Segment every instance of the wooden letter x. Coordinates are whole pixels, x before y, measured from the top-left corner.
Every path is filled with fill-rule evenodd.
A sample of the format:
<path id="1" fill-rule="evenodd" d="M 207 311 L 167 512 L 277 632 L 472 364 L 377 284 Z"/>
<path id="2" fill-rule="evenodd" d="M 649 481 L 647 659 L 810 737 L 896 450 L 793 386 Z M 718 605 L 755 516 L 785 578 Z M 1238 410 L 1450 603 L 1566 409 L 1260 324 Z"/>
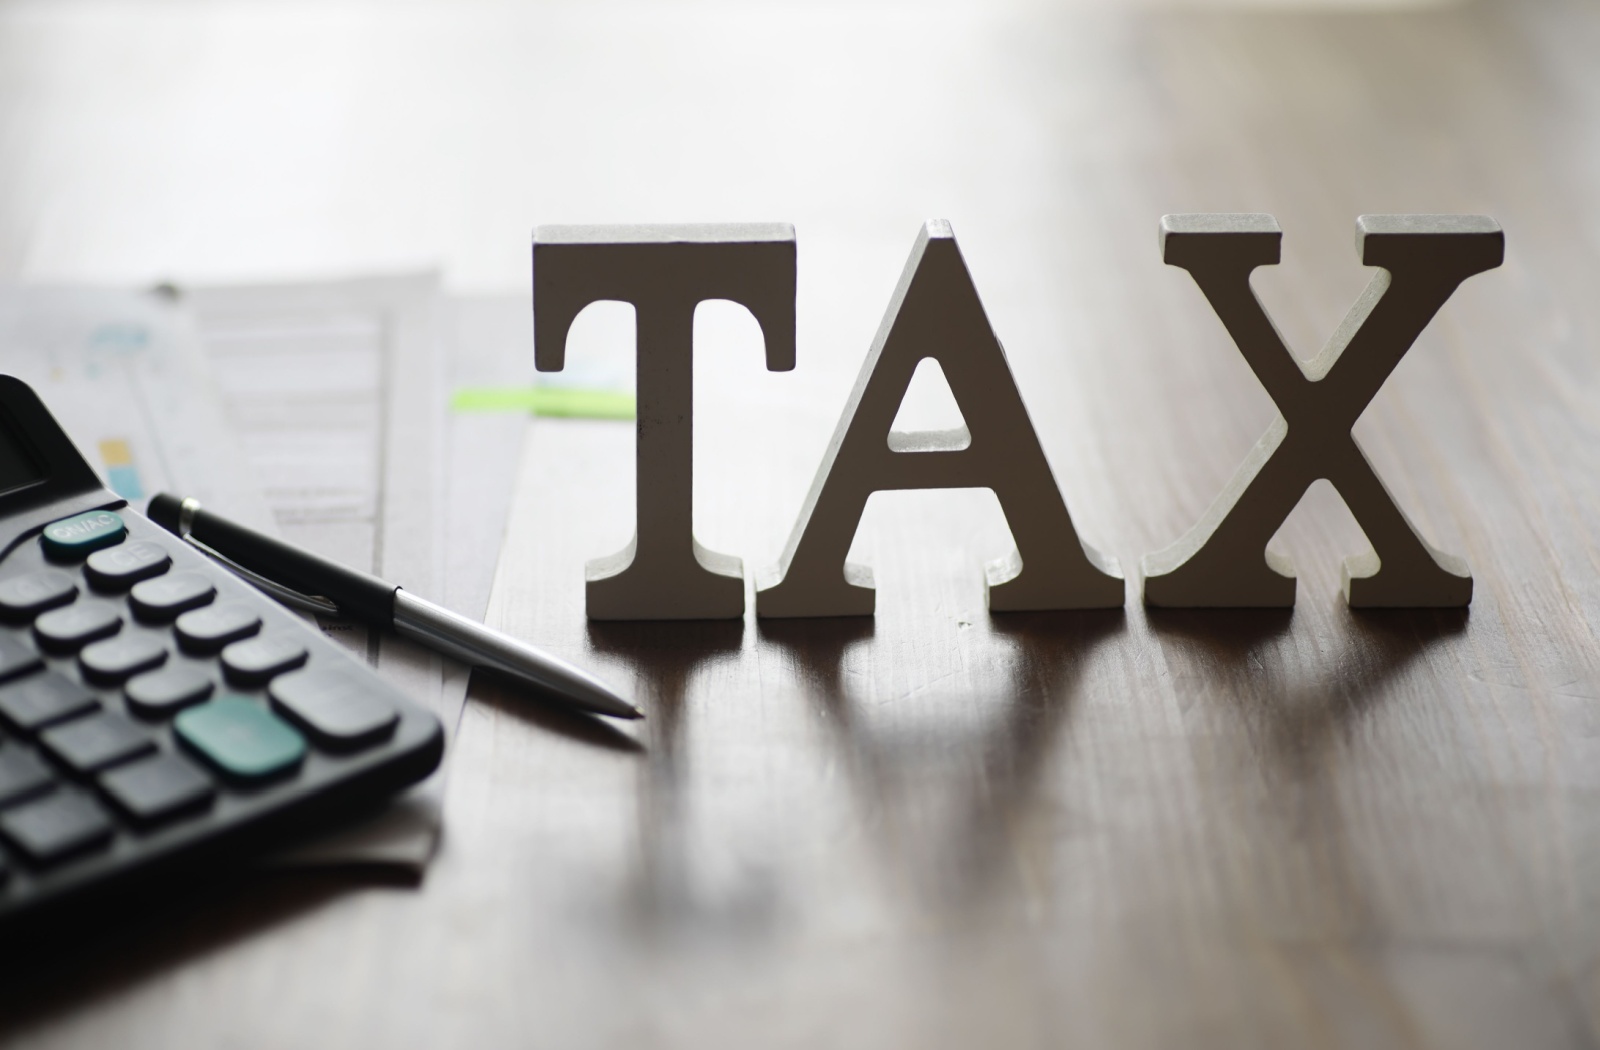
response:
<path id="1" fill-rule="evenodd" d="M 1173 545 L 1143 558 L 1144 598 L 1147 605 L 1182 607 L 1289 607 L 1295 600 L 1295 578 L 1289 561 L 1266 553 L 1266 545 L 1315 479 L 1326 478 L 1336 487 L 1374 549 L 1344 562 L 1343 589 L 1350 607 L 1460 607 L 1470 603 L 1473 583 L 1464 562 L 1427 544 L 1397 505 L 1354 439 L 1350 429 L 1428 323 L 1466 278 L 1501 265 L 1504 251 L 1503 232 L 1492 219 L 1476 216 L 1422 215 L 1363 216 L 1358 219 L 1356 245 L 1364 265 L 1380 268 L 1321 353 L 1305 367 L 1291 354 L 1249 285 L 1253 268 L 1278 263 L 1282 230 L 1270 215 L 1201 215 L 1164 216 L 1160 227 L 1164 261 L 1189 271 L 1281 413 L 1201 520 Z"/>
<path id="2" fill-rule="evenodd" d="M 989 488 L 995 492 L 1018 547 L 1011 555 L 986 567 L 988 605 L 994 611 L 1119 607 L 1124 601 L 1124 586 L 1114 562 L 1080 543 L 1011 374 L 947 222 L 928 222 L 917 240 L 777 570 L 763 575 L 757 594 L 757 614 L 762 617 L 811 617 L 873 614 L 875 601 L 870 569 L 844 562 L 867 500 L 875 490 L 898 489 Z M 940 364 L 968 426 L 953 432 L 902 434 L 890 430 L 919 361 L 930 356 Z"/>
<path id="3" fill-rule="evenodd" d="M 693 320 L 698 302 L 725 298 L 748 308 L 762 328 L 768 370 L 789 371 L 795 363 L 796 248 L 793 227 L 785 224 L 671 226 L 540 226 L 535 232 L 532 260 L 536 367 L 543 372 L 562 370 L 567 334 L 576 315 L 592 301 L 619 300 L 634 304 L 636 315 L 636 534 L 623 551 L 587 564 L 586 615 L 597 620 L 738 618 L 745 608 L 741 560 L 703 548 L 692 536 Z"/>

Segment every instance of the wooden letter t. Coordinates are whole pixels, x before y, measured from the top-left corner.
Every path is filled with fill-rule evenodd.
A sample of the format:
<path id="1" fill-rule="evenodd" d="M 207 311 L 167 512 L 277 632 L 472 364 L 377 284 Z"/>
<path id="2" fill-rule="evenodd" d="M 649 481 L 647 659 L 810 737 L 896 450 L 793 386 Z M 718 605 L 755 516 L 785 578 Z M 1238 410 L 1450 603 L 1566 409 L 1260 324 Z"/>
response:
<path id="1" fill-rule="evenodd" d="M 793 227 L 783 223 L 673 226 L 541 226 L 534 232 L 533 289 L 535 364 L 540 371 L 562 370 L 567 336 L 574 317 L 592 301 L 615 300 L 632 303 L 637 319 L 636 536 L 622 552 L 587 563 L 587 617 L 598 620 L 738 618 L 744 611 L 744 585 L 740 559 L 703 549 L 692 534 L 693 315 L 699 302 L 710 299 L 732 300 L 748 308 L 762 328 L 768 370 L 791 371 L 795 362 L 796 247 Z"/>

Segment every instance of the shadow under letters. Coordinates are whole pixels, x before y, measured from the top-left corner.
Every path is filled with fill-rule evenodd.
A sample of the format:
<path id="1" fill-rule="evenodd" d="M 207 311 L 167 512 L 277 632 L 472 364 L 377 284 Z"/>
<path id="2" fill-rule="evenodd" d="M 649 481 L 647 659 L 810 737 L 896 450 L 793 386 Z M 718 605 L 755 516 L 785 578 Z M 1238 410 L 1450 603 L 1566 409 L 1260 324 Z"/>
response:
<path id="1" fill-rule="evenodd" d="M 794 659 L 814 709 L 842 749 L 866 826 L 882 829 L 873 837 L 895 881 L 922 887 L 936 905 L 970 906 L 1009 899 L 996 883 L 1006 873 L 1005 860 L 1026 851 L 1018 838 L 1031 835 L 1039 793 L 1080 694 L 1079 683 L 1097 647 L 1125 627 L 1123 610 L 1008 613 L 990 616 L 988 637 L 978 636 L 972 644 L 1010 650 L 1001 667 L 990 673 L 991 661 L 972 661 L 968 687 L 950 692 L 922 691 L 894 702 L 899 712 L 877 702 L 870 713 L 843 673 L 846 651 L 875 636 L 872 621 L 853 618 L 761 621 L 761 635 Z M 962 708 L 967 725 L 927 732 L 923 721 L 907 705 Z M 970 725 L 973 707 L 983 709 L 976 726 Z M 959 636 L 965 629 L 951 623 L 945 629 Z M 881 638 L 879 643 L 893 648 L 897 639 Z M 930 626 L 924 622 L 911 629 L 926 632 Z"/>

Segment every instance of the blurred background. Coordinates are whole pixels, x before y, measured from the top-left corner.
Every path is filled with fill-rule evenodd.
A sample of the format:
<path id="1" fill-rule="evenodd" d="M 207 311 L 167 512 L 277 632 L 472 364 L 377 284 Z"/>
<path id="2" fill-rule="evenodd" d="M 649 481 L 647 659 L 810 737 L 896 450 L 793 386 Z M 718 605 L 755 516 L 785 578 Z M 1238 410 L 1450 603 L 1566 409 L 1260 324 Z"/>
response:
<path id="1" fill-rule="evenodd" d="M 539 222 L 790 221 L 800 239 L 800 370 L 787 377 L 761 371 L 754 325 L 741 309 L 714 303 L 701 308 L 702 377 L 724 375 L 751 399 L 814 405 L 810 436 L 795 441 L 795 469 L 814 464 L 921 221 L 950 218 L 1036 413 L 1099 416 L 1154 369 L 1196 367 L 1255 406 L 1236 431 L 1247 445 L 1271 411 L 1186 279 L 1162 266 L 1154 244 L 1157 217 L 1175 211 L 1272 211 L 1286 229 L 1283 266 L 1258 273 L 1257 284 L 1298 353 L 1313 354 L 1367 278 L 1349 254 L 1353 219 L 1365 211 L 1489 212 L 1511 230 L 1512 266 L 1543 295 L 1573 281 L 1575 259 L 1594 259 L 1600 224 L 1586 190 L 1600 174 L 1600 76 L 1600 13 L 1580 0 L 1463 3 L 1348 0 L 763 3 L 251 2 L 232 0 L 9 0 L 0 10 L 0 278 L 28 282 L 190 286 L 432 271 L 450 294 L 501 298 L 501 379 L 533 379 L 509 303 L 528 298 L 530 231 Z M 1174 448 L 1088 447 L 1083 464 L 1046 435 L 1066 487 L 1083 484 L 1091 535 L 1132 535 L 1124 559 L 1174 533 L 1187 510 L 1142 536 L 1155 507 L 1117 509 L 1118 493 L 1095 482 Z M 734 478 L 746 467 L 730 438 L 751 418 L 709 392 L 702 407 L 701 473 Z M 775 556 L 800 493 L 750 528 L 706 520 L 707 541 Z M 577 361 L 631 338 L 628 307 L 597 303 L 574 329 Z M 1031 362 L 1065 353 L 1100 384 L 1088 393 L 1043 388 Z M 1591 327 L 1581 311 L 1558 316 L 1556 336 L 1573 339 Z M 1557 234 L 1532 257 L 1521 254 L 1528 229 Z M 1169 344 L 1179 331 L 1201 349 L 1174 357 Z M 1090 333 L 1113 333 L 1114 346 L 1086 346 Z"/>
<path id="2" fill-rule="evenodd" d="M 783 219 L 796 222 L 809 252 L 843 256 L 887 231 L 897 245 L 935 214 L 988 239 L 1027 229 L 1034 240 L 1148 241 L 1161 211 L 1285 207 L 1307 181 L 1333 184 L 1360 171 L 1363 199 L 1330 201 L 1329 216 L 1287 215 L 1310 241 L 1347 228 L 1354 211 L 1503 204 L 1472 156 L 1474 126 L 1516 112 L 1513 128 L 1495 124 L 1498 148 L 1519 149 L 1555 128 L 1568 107 L 1589 113 L 1596 100 L 1582 68 L 1595 40 L 1591 4 L 1302 0 L 1148 3 L 1107 0 L 811 3 L 243 2 L 228 0 L 10 0 L 0 5 L 0 277 L 125 282 L 240 280 L 433 266 L 454 290 L 510 291 L 527 285 L 527 237 L 535 222 Z M 1564 154 L 1578 177 L 1596 160 L 1594 145 L 1574 142 Z"/>

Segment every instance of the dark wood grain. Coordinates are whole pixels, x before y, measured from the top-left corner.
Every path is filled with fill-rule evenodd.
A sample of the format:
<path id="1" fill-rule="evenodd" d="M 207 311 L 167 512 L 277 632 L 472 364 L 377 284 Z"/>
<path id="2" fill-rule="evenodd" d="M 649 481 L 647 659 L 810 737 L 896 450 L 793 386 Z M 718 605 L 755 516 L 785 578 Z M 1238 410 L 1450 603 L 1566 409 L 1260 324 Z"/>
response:
<path id="1" fill-rule="evenodd" d="M 318 883 L 177 906 L 102 959 L 33 981 L 0 1029 L 34 1046 L 671 1046 L 1586 1047 L 1600 1042 L 1600 405 L 1600 15 L 1591 4 L 1538 2 L 1384 11 L 1050 9 L 806 11 L 685 8 L 677 20 L 549 13 L 535 55 L 584 85 L 580 55 L 606 41 L 636 58 L 653 32 L 665 66 L 638 63 L 614 91 L 525 101 L 549 150 L 536 166 L 507 144 L 507 164 L 538 179 L 531 220 L 794 218 L 800 233 L 800 365 L 793 375 L 764 374 L 750 318 L 707 307 L 697 389 L 697 514 L 702 541 L 757 566 L 776 559 L 921 219 L 950 217 L 1081 534 L 1131 567 L 1190 525 L 1271 418 L 1271 406 L 1186 274 L 1160 264 L 1155 224 L 1164 211 L 1273 211 L 1285 228 L 1283 265 L 1256 284 L 1292 345 L 1311 356 L 1366 281 L 1350 245 L 1360 212 L 1461 211 L 1493 214 L 1507 230 L 1507 265 L 1465 284 L 1360 420 L 1355 433 L 1400 503 L 1436 545 L 1468 558 L 1477 586 L 1469 612 L 1351 613 L 1338 595 L 1338 565 L 1362 540 L 1332 489 L 1316 486 L 1276 539 L 1301 572 L 1294 611 L 987 615 L 979 566 L 1006 545 L 995 501 L 981 493 L 875 496 L 856 544 L 880 585 L 875 620 L 591 625 L 582 618 L 582 562 L 622 546 L 631 526 L 631 429 L 598 422 L 534 421 L 490 619 L 627 684 L 649 718 L 621 729 L 479 688 L 452 749 L 444 850 L 421 888 Z M 468 69 L 476 52 L 447 34 L 440 69 Z"/>

